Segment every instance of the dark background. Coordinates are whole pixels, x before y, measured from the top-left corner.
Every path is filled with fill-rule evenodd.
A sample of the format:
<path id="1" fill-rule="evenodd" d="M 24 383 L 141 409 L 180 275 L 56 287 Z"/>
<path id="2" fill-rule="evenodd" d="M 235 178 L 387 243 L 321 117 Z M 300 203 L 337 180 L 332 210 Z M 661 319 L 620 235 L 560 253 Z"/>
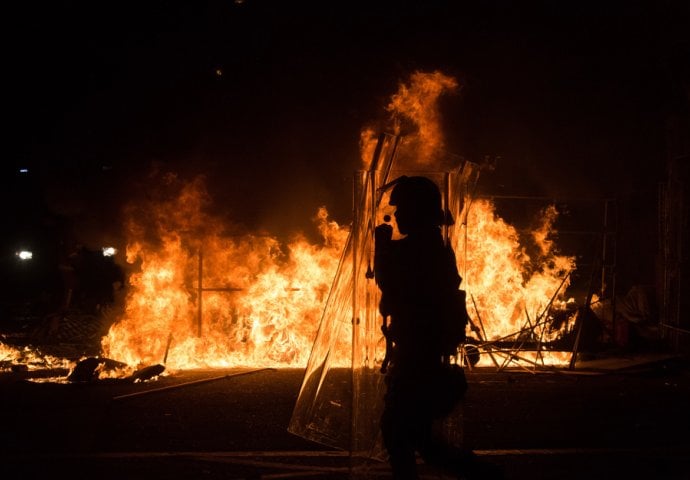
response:
<path id="1" fill-rule="evenodd" d="M 458 79 L 462 87 L 459 93 L 443 97 L 441 107 L 448 151 L 478 162 L 488 156 L 496 161 L 496 169 L 481 177 L 481 189 L 489 193 L 581 198 L 616 197 L 620 203 L 619 228 L 626 241 L 621 253 L 631 260 L 622 269 L 630 285 L 653 276 L 657 229 L 656 205 L 659 182 L 664 181 L 667 158 L 665 134 L 669 119 L 688 114 L 689 9 L 686 1 L 645 1 L 319 2 L 229 0 L 184 2 L 12 2 L 3 7 L 4 150 L 2 215 L 11 234 L 4 237 L 3 256 L 25 237 L 72 238 L 97 246 L 120 239 L 122 206 L 142 198 L 160 177 L 150 178 L 152 168 L 176 172 L 184 178 L 206 174 L 215 214 L 252 230 L 264 229 L 279 236 L 307 229 L 318 206 L 325 205 L 340 224 L 350 222 L 352 172 L 361 167 L 358 142 L 361 129 L 382 119 L 389 99 L 414 71 L 441 71 Z M 30 175 L 18 175 L 18 167 L 30 167 Z"/>

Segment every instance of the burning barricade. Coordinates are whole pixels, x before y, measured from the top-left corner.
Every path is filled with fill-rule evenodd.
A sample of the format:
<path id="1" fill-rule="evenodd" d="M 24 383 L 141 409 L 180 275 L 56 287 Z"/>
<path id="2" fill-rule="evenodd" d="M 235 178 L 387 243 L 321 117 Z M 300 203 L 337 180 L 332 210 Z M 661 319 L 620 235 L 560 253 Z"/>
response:
<path id="1" fill-rule="evenodd" d="M 506 366 L 527 361 L 530 366 L 568 363 L 571 352 L 555 352 L 551 347 L 564 338 L 575 336 L 576 311 L 565 295 L 576 269 L 575 256 L 561 254 L 554 243 L 554 225 L 559 213 L 552 205 L 534 212 L 541 221 L 530 233 L 534 253 L 529 253 L 518 230 L 500 217 L 491 199 L 478 197 L 476 188 L 483 166 L 444 154 L 436 101 L 442 93 L 458 88 L 457 81 L 438 72 L 417 74 L 393 97 L 387 109 L 393 119 L 392 134 L 374 136 L 372 130 L 363 130 L 362 149 L 365 169 L 356 173 L 353 180 L 356 216 L 348 226 L 332 221 L 325 206 L 318 208 L 312 219 L 321 239 L 315 243 L 301 233 L 283 241 L 269 234 L 237 231 L 216 215 L 203 176 L 184 178 L 172 172 L 158 171 L 147 179 L 146 194 L 125 206 L 124 247 L 117 260 L 126 264 L 124 286 L 114 309 L 92 309 L 96 349 L 71 352 L 71 379 L 88 380 L 113 377 L 130 378 L 142 369 L 163 366 L 166 374 L 180 369 L 246 367 L 259 368 L 302 367 L 326 355 L 330 366 L 352 367 L 354 345 L 360 343 L 357 324 L 365 319 L 356 312 L 363 305 L 376 305 L 376 292 L 366 285 L 366 262 L 370 262 L 371 226 L 388 213 L 378 207 L 377 188 L 392 176 L 408 171 L 425 172 L 443 187 L 445 206 L 456 220 L 444 235 L 454 244 L 468 302 L 472 342 L 463 353 L 472 365 Z M 367 362 L 374 364 L 382 359 L 378 318 L 366 319 Z M 46 322 L 45 338 L 69 344 L 69 337 L 55 337 L 70 324 L 69 315 L 61 315 L 56 323 Z M 414 134 L 400 136 L 403 125 Z"/>

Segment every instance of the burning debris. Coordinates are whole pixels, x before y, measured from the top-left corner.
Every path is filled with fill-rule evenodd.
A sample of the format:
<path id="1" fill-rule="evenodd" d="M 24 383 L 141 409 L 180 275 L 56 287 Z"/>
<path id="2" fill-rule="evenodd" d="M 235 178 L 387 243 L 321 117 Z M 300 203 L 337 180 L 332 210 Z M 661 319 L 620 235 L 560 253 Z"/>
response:
<path id="1" fill-rule="evenodd" d="M 125 209 L 125 251 L 107 259 L 123 263 L 124 278 L 115 309 L 91 310 L 89 319 L 80 318 L 89 329 L 79 342 L 96 342 L 96 348 L 65 355 L 69 360 L 68 381 L 86 382 L 104 378 L 149 379 L 181 369 L 243 367 L 303 367 L 309 360 L 329 301 L 344 301 L 333 291 L 336 280 L 353 272 L 342 271 L 344 253 L 356 222 L 342 226 L 330 219 L 326 207 L 318 208 L 313 219 L 321 240 L 315 243 L 300 233 L 285 241 L 263 233 L 236 232 L 215 211 L 203 177 L 184 179 L 174 173 L 157 171 L 147 180 L 145 200 L 132 201 Z M 476 336 L 470 363 L 497 362 L 479 352 L 489 349 L 496 356 L 509 345 L 544 344 L 573 335 L 576 310 L 565 294 L 576 268 L 575 257 L 560 254 L 554 242 L 554 225 L 559 213 L 553 205 L 535 213 L 542 222 L 532 230 L 530 250 L 516 228 L 501 218 L 491 200 L 464 195 L 445 199 L 462 203 L 456 207 L 456 230 L 449 233 L 458 254 L 458 264 L 468 296 L 472 335 Z M 444 169 L 460 159 L 444 154 L 437 103 L 441 95 L 459 90 L 457 81 L 439 72 L 417 73 L 394 95 L 387 109 L 394 141 L 385 147 L 395 159 L 393 169 L 434 170 L 441 183 Z M 42 342 L 68 343 L 79 336 L 78 317 L 68 313 L 46 318 L 39 332 Z M 338 322 L 342 322 L 341 341 L 331 341 L 328 361 L 333 365 L 351 366 L 351 316 L 346 304 L 338 306 Z M 363 164 L 368 169 L 381 140 L 372 135 L 373 130 L 362 131 Z M 482 167 L 475 164 L 471 169 L 457 171 L 459 185 L 474 187 Z M 530 356 L 545 364 L 567 362 L 567 357 L 544 351 Z"/>
<path id="2" fill-rule="evenodd" d="M 121 359 L 130 364 L 150 364 L 165 357 L 169 368 L 252 366 L 295 366 L 304 364 L 317 327 L 320 311 L 335 269 L 347 230 L 329 219 L 324 207 L 313 218 L 322 237 L 322 244 L 312 245 L 302 236 L 296 236 L 286 245 L 267 235 L 227 235 L 221 221 L 206 211 L 207 194 L 202 179 L 198 178 L 189 183 L 167 177 L 179 190 L 169 189 L 171 195 L 131 210 L 127 259 L 134 268 L 128 282 L 128 291 L 122 316 L 115 322 L 102 343 L 105 356 Z"/>
<path id="3" fill-rule="evenodd" d="M 90 357 L 78 362 L 67 377 L 67 380 L 71 382 L 89 382 L 99 378 L 99 372 L 125 368 L 126 364 L 108 359 L 102 359 L 94 357 Z"/>
<path id="4" fill-rule="evenodd" d="M 165 371 L 164 365 L 159 364 L 133 369 L 126 364 L 112 359 L 97 357 L 87 357 L 76 361 L 43 354 L 36 349 L 28 346 L 20 348 L 13 347 L 0 343 L 0 378 L 4 381 L 30 380 L 35 382 L 72 383 L 87 383 L 107 379 L 117 379 L 127 382 L 137 383 L 154 380 Z"/>
<path id="5" fill-rule="evenodd" d="M 68 374 L 72 366 L 72 362 L 66 359 L 44 354 L 37 350 L 28 346 L 17 347 L 0 341 L 0 382 L 38 378 L 45 378 L 62 377 Z"/>

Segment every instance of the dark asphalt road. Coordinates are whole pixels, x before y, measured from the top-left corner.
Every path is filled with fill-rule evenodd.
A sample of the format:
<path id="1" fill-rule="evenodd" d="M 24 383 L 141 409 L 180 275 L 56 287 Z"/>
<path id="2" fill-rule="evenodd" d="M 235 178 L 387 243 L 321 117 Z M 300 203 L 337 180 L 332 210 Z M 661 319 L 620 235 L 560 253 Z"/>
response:
<path id="1" fill-rule="evenodd" d="M 35 383 L 7 374 L 0 375 L 0 478 L 45 478 L 57 475 L 72 479 L 308 479 L 389 478 L 387 465 L 372 461 L 364 475 L 350 472 L 348 453 L 330 449 L 289 433 L 287 429 L 304 370 L 281 369 L 231 377 L 237 370 L 183 371 L 146 384 L 99 381 L 87 384 Z M 468 374 L 470 386 L 464 409 L 464 438 L 481 456 L 503 466 L 507 479 L 690 479 L 690 373 L 685 362 L 674 361 L 639 369 L 600 374 L 509 371 L 474 370 Z M 423 478 L 445 478 L 423 469 Z"/>

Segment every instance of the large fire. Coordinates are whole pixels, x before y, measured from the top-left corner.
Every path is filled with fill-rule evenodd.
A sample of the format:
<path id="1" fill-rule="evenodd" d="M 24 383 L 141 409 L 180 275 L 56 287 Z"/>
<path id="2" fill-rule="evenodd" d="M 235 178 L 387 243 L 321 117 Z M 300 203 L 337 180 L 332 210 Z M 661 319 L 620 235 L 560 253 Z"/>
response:
<path id="1" fill-rule="evenodd" d="M 207 195 L 202 178 L 187 183 L 181 182 L 178 195 L 150 205 L 152 211 L 131 219 L 128 261 L 137 265 L 137 271 L 130 276 L 124 314 L 112 327 L 102 344 L 104 355 L 136 366 L 164 362 L 169 369 L 239 366 L 298 366 L 306 363 L 325 300 L 348 232 L 329 219 L 325 208 L 320 208 L 314 218 L 322 238 L 319 245 L 310 244 L 301 234 L 284 246 L 272 236 L 248 234 L 237 236 L 224 235 L 221 221 L 203 211 Z"/>
<path id="2" fill-rule="evenodd" d="M 146 220 L 156 219 L 154 224 L 142 225 L 132 220 L 130 232 L 152 238 L 132 238 L 127 253 L 129 261 L 137 264 L 137 271 L 129 277 L 129 291 L 123 316 L 116 322 L 103 342 L 104 355 L 134 365 L 165 362 L 168 369 L 239 366 L 301 367 L 306 363 L 319 325 L 320 318 L 349 229 L 329 220 L 326 208 L 320 208 L 314 218 L 322 237 L 320 244 L 309 243 L 304 236 L 298 236 L 284 246 L 275 237 L 254 235 L 224 236 L 222 225 L 202 209 L 205 191 L 201 180 L 182 185 L 177 198 L 151 206 L 155 214 L 145 216 Z M 516 230 L 496 215 L 493 205 L 484 199 L 473 202 L 468 220 L 467 250 L 457 254 L 471 303 L 467 305 L 474 322 L 483 326 L 486 340 L 495 340 L 514 333 L 542 319 L 542 325 L 533 332 L 546 341 L 559 332 L 549 332 L 543 321 L 545 310 L 574 267 L 573 258 L 554 254 L 549 234 L 556 212 L 551 208 L 541 216 L 543 223 L 532 235 L 541 250 L 537 268 L 520 243 Z M 348 351 L 343 351 L 337 363 L 346 364 Z M 193 236 L 201 228 L 203 236 Z"/>
<path id="3" fill-rule="evenodd" d="M 208 367 L 250 366 L 255 367 L 303 367 L 308 361 L 324 308 L 350 229 L 331 220 L 325 207 L 319 208 L 313 216 L 322 240 L 310 243 L 303 234 L 285 243 L 268 234 L 230 234 L 222 221 L 209 212 L 210 199 L 203 178 L 181 179 L 170 173 L 161 178 L 167 193 L 128 208 L 126 262 L 131 266 L 122 311 L 102 341 L 102 356 L 124 362 L 133 369 L 152 364 L 164 364 L 168 370 Z M 549 307 L 563 301 L 570 273 L 575 267 L 574 258 L 557 254 L 553 240 L 553 224 L 558 212 L 553 208 L 534 213 L 542 218 L 541 227 L 533 231 L 533 243 L 538 246 L 537 258 L 530 258 L 515 228 L 502 220 L 489 200 L 474 200 L 466 222 L 466 245 L 456 247 L 459 267 L 468 296 L 468 310 L 483 342 L 509 338 L 527 327 L 530 335 L 546 342 L 564 331 L 552 332 L 545 321 Z M 413 126 L 411 140 L 420 167 L 428 169 L 443 143 L 436 103 L 441 94 L 458 88 L 457 81 L 438 72 L 413 74 L 410 84 L 402 85 L 387 108 L 392 118 L 391 128 L 398 134 L 404 121 Z M 363 129 L 361 148 L 366 169 L 373 149 L 372 130 Z M 342 351 L 334 362 L 347 365 L 349 351 Z"/>

